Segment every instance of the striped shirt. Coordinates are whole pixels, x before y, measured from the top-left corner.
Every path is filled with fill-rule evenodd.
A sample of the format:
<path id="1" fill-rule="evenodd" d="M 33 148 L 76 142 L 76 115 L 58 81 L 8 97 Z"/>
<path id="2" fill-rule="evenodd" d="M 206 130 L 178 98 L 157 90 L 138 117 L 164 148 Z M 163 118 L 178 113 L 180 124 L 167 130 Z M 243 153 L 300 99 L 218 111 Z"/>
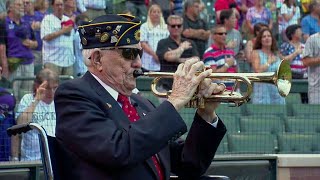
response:
<path id="1" fill-rule="evenodd" d="M 229 58 L 233 57 L 235 60 L 234 55 L 234 51 L 231 49 L 225 47 L 222 49 L 221 49 L 217 46 L 214 44 L 212 44 L 205 52 L 203 58 L 203 59 L 205 66 L 211 66 L 209 67 L 218 69 L 223 67 L 226 62 L 225 59 L 225 57 Z M 236 60 L 234 64 L 234 65 L 229 67 L 226 72 L 227 73 L 236 73 L 237 71 L 237 66 Z M 227 81 L 224 81 L 225 85 L 226 85 L 228 90 L 230 90 L 234 83 L 230 83 L 230 81 L 226 82 Z M 219 83 L 221 82 L 223 81 L 219 81 Z"/>

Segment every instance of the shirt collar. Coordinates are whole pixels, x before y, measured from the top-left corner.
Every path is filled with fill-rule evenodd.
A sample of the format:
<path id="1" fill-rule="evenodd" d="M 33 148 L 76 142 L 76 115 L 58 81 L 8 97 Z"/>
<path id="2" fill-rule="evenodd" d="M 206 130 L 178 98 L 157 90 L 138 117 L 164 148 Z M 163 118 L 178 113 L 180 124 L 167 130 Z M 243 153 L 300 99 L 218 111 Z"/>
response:
<path id="1" fill-rule="evenodd" d="M 212 49 L 217 50 L 223 50 L 219 48 L 216 44 L 213 44 L 211 45 Z M 224 49 L 226 49 L 226 46 L 224 46 Z"/>
<path id="2" fill-rule="evenodd" d="M 115 90 L 106 84 L 102 81 L 95 75 L 90 72 L 93 77 L 98 81 L 111 96 L 117 101 L 119 93 Z"/>

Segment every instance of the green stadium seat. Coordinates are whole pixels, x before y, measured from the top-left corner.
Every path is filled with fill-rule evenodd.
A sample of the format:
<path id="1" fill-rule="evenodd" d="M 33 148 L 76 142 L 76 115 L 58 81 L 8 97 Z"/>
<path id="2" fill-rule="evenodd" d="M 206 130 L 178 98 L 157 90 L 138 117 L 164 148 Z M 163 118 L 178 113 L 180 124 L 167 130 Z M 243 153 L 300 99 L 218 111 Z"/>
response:
<path id="1" fill-rule="evenodd" d="M 188 130 L 189 130 L 192 124 L 196 110 L 195 108 L 183 108 L 183 109 L 179 111 L 179 113 L 182 117 L 186 124 L 188 128 Z"/>
<path id="2" fill-rule="evenodd" d="M 290 116 L 294 115 L 292 113 L 292 104 L 302 104 L 301 98 L 301 94 L 299 93 L 289 93 L 287 97 L 285 98 L 287 107 L 287 114 Z"/>
<path id="3" fill-rule="evenodd" d="M 286 117 L 287 116 L 287 112 L 286 105 L 270 104 L 247 104 L 243 105 L 246 106 L 246 110 L 244 114 L 242 115 L 247 116 L 256 115 L 261 116 L 265 116 L 274 115 L 282 117 Z"/>
<path id="4" fill-rule="evenodd" d="M 289 93 L 287 97 L 285 98 L 286 104 L 298 104 L 302 103 L 301 100 L 301 94 L 299 93 Z"/>
<path id="5" fill-rule="evenodd" d="M 228 134 L 229 133 L 240 133 L 239 116 L 235 115 L 229 115 L 221 114 L 223 115 L 219 115 L 219 116 L 225 125 L 227 129 Z"/>
<path id="6" fill-rule="evenodd" d="M 278 135 L 279 149 L 279 153 L 293 153 L 297 154 L 306 153 L 320 153 L 320 134 L 310 134 L 292 133 L 283 133 L 285 134 L 280 134 Z"/>
<path id="7" fill-rule="evenodd" d="M 320 115 L 320 105 L 318 104 L 292 104 L 292 115 L 298 117 L 319 117 Z"/>
<path id="8" fill-rule="evenodd" d="M 278 148 L 277 145 L 277 140 L 276 135 L 269 134 L 265 133 L 238 133 L 236 134 L 229 134 L 227 135 L 228 141 L 228 147 L 229 153 L 240 154 L 248 153 L 251 154 L 272 154 L 276 153 Z"/>
<path id="9" fill-rule="evenodd" d="M 242 106 L 238 107 L 235 107 L 231 104 L 220 104 L 216 111 L 216 113 L 220 116 L 222 114 L 226 114 L 231 115 L 229 114 L 236 115 L 241 115 L 242 110 Z"/>
<path id="10" fill-rule="evenodd" d="M 300 133 L 320 133 L 320 118 L 316 118 L 300 117 L 287 117 L 285 120 L 286 130 L 287 132 Z"/>
<path id="11" fill-rule="evenodd" d="M 141 91 L 139 92 L 143 95 L 142 96 L 148 99 L 156 106 L 160 105 L 160 103 L 158 97 L 154 95 L 151 91 Z"/>
<path id="12" fill-rule="evenodd" d="M 220 144 L 216 152 L 216 154 L 224 154 L 228 153 L 228 144 L 227 137 L 225 136 L 220 143 Z"/>
<path id="13" fill-rule="evenodd" d="M 280 132 L 284 132 L 284 126 L 283 122 L 279 116 L 271 116 L 267 117 L 263 116 L 244 116 L 240 118 L 240 131 L 242 132 L 263 133 L 267 133 L 276 134 Z"/>

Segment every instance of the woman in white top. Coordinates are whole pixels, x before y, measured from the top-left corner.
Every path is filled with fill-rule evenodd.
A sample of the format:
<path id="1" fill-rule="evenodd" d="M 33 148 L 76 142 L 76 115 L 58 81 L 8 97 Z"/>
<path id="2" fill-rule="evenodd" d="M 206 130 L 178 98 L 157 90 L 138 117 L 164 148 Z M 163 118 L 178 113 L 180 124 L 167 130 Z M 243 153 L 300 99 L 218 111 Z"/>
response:
<path id="1" fill-rule="evenodd" d="M 33 93 L 28 94 L 24 95 L 19 104 L 16 114 L 17 124 L 22 124 L 26 123 L 33 122 L 40 124 L 45 129 L 48 136 L 55 137 L 55 131 L 56 117 L 54 104 L 53 100 L 54 98 L 54 94 L 58 86 L 59 80 L 58 75 L 54 72 L 48 69 L 42 69 L 38 74 L 34 82 L 34 87 Z M 22 134 L 21 149 L 21 160 L 40 160 L 41 158 L 39 142 L 37 131 L 33 130 L 26 133 Z"/>
<path id="2" fill-rule="evenodd" d="M 279 31 L 283 33 L 285 36 L 284 32 L 287 27 L 291 25 L 298 24 L 299 24 L 300 18 L 301 18 L 300 9 L 295 3 L 295 0 L 284 0 L 284 1 L 281 7 L 280 12 L 282 20 L 281 21 L 279 27 Z"/>
<path id="3" fill-rule="evenodd" d="M 156 4 L 154 4 L 150 6 L 148 13 L 147 21 L 143 24 L 141 26 L 141 38 L 140 42 L 143 49 L 143 54 L 141 59 L 142 61 L 142 68 L 147 71 L 160 71 L 160 64 L 157 54 L 156 56 L 156 51 L 158 43 L 161 39 L 167 38 L 169 36 L 169 32 L 167 28 L 167 26 L 164 20 L 160 6 Z"/>

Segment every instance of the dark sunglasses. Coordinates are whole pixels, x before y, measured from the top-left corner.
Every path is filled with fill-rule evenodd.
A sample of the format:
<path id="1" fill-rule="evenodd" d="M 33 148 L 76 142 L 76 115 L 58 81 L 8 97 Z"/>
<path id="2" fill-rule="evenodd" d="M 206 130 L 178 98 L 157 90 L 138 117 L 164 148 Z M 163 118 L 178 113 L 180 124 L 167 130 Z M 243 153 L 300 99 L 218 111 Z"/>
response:
<path id="1" fill-rule="evenodd" d="M 174 25 L 170 25 L 171 28 L 177 28 L 175 27 L 180 28 L 182 27 L 182 24 L 176 24 Z"/>
<path id="2" fill-rule="evenodd" d="M 219 33 L 214 33 L 214 34 L 222 36 L 223 35 L 227 35 L 227 33 L 223 32 Z"/>
<path id="3" fill-rule="evenodd" d="M 117 49 L 122 50 L 122 51 L 121 55 L 126 59 L 135 60 L 139 54 L 140 59 L 142 57 L 143 51 L 142 49 L 134 48 L 103 48 L 100 50 L 110 50 Z"/>

